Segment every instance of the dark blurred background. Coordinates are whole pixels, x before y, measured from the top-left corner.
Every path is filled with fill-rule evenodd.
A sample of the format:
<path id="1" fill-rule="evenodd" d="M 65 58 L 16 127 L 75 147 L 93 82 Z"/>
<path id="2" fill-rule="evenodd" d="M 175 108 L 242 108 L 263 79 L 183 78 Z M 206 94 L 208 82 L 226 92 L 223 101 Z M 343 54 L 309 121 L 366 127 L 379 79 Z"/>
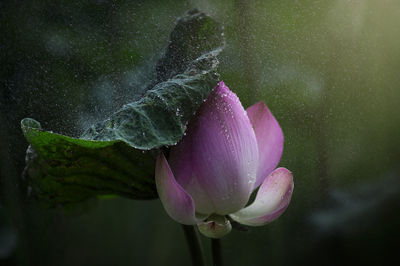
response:
<path id="1" fill-rule="evenodd" d="M 189 265 L 190 261 L 181 227 L 166 215 L 159 201 L 134 201 L 118 198 L 86 203 L 78 210 L 44 209 L 26 195 L 21 177 L 27 144 L 20 130 L 20 119 L 31 117 L 41 122 L 43 128 L 76 137 L 92 123 L 103 119 L 124 104 L 135 99 L 136 93 L 150 81 L 155 63 L 165 48 L 176 18 L 195 6 L 224 24 L 227 46 L 221 57 L 220 74 L 227 85 L 237 93 L 245 107 L 261 100 L 268 105 L 280 123 L 285 135 L 285 150 L 280 164 L 294 172 L 295 188 L 291 203 L 284 216 L 267 226 L 252 229 L 248 232 L 234 231 L 223 239 L 223 255 L 227 265 L 386 265 L 399 263 L 400 187 L 400 2 L 396 0 L 274 1 L 270 0 L 258 1 L 106 1 L 0 1 L 1 66 L 0 105 L 0 265 L 122 265 Z M 209 246 L 208 239 L 203 239 L 205 246 Z"/>

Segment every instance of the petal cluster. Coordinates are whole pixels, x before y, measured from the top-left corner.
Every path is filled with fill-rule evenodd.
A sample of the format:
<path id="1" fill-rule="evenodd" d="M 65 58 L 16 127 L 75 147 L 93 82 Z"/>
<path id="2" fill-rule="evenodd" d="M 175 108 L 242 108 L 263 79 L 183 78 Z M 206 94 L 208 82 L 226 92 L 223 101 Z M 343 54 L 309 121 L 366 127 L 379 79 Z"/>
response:
<path id="1" fill-rule="evenodd" d="M 207 99 L 200 107 L 195 116 L 188 125 L 186 134 L 178 144 L 170 150 L 168 162 L 162 152 L 157 159 L 155 176 L 157 189 L 162 203 L 167 213 L 176 221 L 183 224 L 197 224 L 201 232 L 210 237 L 218 238 L 229 232 L 231 227 L 229 218 L 245 225 L 258 226 L 266 224 L 274 220 L 280 216 L 289 204 L 293 189 L 293 178 L 291 172 L 284 168 L 275 169 L 280 159 L 283 149 L 283 133 L 278 123 L 265 104 L 261 102 L 254 105 L 245 110 L 236 95 L 221 80 Z M 247 206 L 251 193 L 260 186 L 254 202 Z"/>

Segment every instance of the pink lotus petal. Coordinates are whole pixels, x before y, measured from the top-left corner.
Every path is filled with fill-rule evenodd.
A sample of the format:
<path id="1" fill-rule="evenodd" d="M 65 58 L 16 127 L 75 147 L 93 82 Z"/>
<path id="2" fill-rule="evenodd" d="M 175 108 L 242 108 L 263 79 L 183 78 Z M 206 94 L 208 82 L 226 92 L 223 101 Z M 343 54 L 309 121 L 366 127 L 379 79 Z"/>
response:
<path id="1" fill-rule="evenodd" d="M 283 133 L 277 121 L 268 108 L 264 103 L 260 102 L 253 105 L 247 109 L 247 114 L 251 122 L 254 129 L 258 144 L 259 158 L 259 162 L 257 174 L 257 179 L 254 188 L 257 188 L 263 181 L 277 166 L 280 160 L 283 150 L 283 142 L 284 140 Z"/>
<path id="2" fill-rule="evenodd" d="M 214 213 L 224 215 L 234 212 L 244 207 L 248 200 L 254 185 L 258 163 L 258 151 L 256 138 L 251 124 L 238 98 L 224 83 L 220 82 L 208 98 L 206 102 L 201 105 L 195 118 L 188 126 L 187 134 L 176 147 L 171 148 L 169 161 L 177 181 L 194 199 L 196 206 L 196 211 L 206 214 Z"/>
<path id="3" fill-rule="evenodd" d="M 286 209 L 290 201 L 294 186 L 292 173 L 285 168 L 279 168 L 274 171 L 265 179 L 258 192 L 255 201 L 249 206 L 235 213 L 230 215 L 232 219 L 242 224 L 253 226 L 259 226 L 264 225 L 278 218 Z"/>
<path id="4" fill-rule="evenodd" d="M 171 218 L 182 224 L 192 225 L 197 223 L 202 220 L 196 218 L 195 211 L 195 205 L 193 200 L 191 196 L 177 183 L 171 170 L 163 154 L 161 152 L 157 159 L 156 166 L 155 175 L 156 187 L 161 201 L 166 211 Z"/>

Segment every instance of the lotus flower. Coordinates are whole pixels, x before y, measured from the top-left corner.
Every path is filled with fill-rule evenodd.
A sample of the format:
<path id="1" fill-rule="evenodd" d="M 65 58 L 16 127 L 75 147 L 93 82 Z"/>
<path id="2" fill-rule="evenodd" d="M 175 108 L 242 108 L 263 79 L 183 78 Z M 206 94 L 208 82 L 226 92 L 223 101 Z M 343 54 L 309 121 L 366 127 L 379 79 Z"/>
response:
<path id="1" fill-rule="evenodd" d="M 231 230 L 230 219 L 245 225 L 256 226 L 264 225 L 279 217 L 289 204 L 294 186 L 292 173 L 283 167 L 275 169 L 280 159 L 283 149 L 283 133 L 277 121 L 264 103 L 260 102 L 244 110 L 237 96 L 221 81 L 214 89 L 207 99 L 200 107 L 195 116 L 189 123 L 185 135 L 177 145 L 171 148 L 168 162 L 162 152 L 157 159 L 155 174 L 156 187 L 161 201 L 166 211 L 172 219 L 182 224 L 191 225 L 197 224 L 200 232 L 209 237 L 220 238 Z M 251 193 L 260 186 L 254 201 L 247 206 Z"/>

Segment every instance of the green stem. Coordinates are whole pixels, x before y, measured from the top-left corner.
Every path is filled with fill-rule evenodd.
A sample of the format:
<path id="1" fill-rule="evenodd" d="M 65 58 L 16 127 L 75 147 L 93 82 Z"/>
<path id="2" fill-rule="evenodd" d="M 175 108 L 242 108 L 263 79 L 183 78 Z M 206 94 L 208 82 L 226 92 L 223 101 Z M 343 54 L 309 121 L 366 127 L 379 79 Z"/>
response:
<path id="1" fill-rule="evenodd" d="M 182 225 L 187 243 L 190 253 L 193 266 L 203 266 L 205 265 L 204 260 L 203 250 L 199 236 L 197 231 L 195 227 L 194 226 L 186 225 Z"/>
<path id="2" fill-rule="evenodd" d="M 221 253 L 221 243 L 220 239 L 212 239 L 211 242 L 212 253 L 213 263 L 214 266 L 223 266 L 223 261 Z"/>

